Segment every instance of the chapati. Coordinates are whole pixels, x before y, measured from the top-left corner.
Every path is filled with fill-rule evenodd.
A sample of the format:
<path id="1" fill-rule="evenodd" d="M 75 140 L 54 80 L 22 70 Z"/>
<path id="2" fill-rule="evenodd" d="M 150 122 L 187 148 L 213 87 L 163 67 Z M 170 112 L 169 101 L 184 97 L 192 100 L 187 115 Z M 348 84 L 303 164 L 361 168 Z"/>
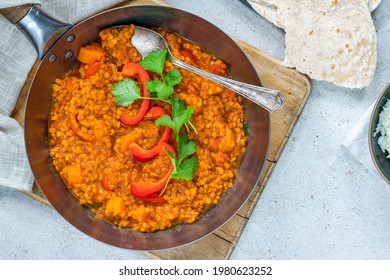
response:
<path id="1" fill-rule="evenodd" d="M 351 88 L 362 88 L 368 86 L 372 81 L 375 71 L 377 59 L 376 54 L 376 32 L 370 12 L 378 6 L 381 0 L 287 0 L 283 1 L 271 0 L 247 0 L 256 11 L 277 26 L 285 30 L 286 44 L 285 57 L 283 64 L 288 67 L 296 68 L 299 72 L 303 73 L 316 80 L 325 80 L 340 86 Z"/>

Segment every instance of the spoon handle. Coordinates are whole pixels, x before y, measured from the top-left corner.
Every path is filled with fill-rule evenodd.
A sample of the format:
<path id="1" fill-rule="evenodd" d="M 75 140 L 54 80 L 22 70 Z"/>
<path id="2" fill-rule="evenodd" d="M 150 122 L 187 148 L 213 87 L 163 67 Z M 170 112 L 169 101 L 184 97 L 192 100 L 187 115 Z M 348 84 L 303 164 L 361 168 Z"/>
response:
<path id="1" fill-rule="evenodd" d="M 283 107 L 284 101 L 280 94 L 280 91 L 261 87 L 244 83 L 209 73 L 200 69 L 187 64 L 171 56 L 170 59 L 173 64 L 180 67 L 199 75 L 209 79 L 231 90 L 236 92 L 242 96 L 246 98 L 259 105 L 268 111 L 273 112 Z"/>

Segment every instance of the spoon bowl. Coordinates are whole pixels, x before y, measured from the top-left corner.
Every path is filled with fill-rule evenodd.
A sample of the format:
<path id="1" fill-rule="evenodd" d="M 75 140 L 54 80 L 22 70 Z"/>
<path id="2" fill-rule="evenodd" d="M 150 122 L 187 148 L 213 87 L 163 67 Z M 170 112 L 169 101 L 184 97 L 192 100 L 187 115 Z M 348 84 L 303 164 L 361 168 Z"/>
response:
<path id="1" fill-rule="evenodd" d="M 280 91 L 253 85 L 241 82 L 213 74 L 187 64 L 173 56 L 165 39 L 158 33 L 145 27 L 135 26 L 135 33 L 132 39 L 132 44 L 140 53 L 144 57 L 153 52 L 159 50 L 168 50 L 167 57 L 174 65 L 195 73 L 219 84 L 233 91 L 250 100 L 270 112 L 273 112 L 283 107 L 284 101 L 280 94 Z"/>

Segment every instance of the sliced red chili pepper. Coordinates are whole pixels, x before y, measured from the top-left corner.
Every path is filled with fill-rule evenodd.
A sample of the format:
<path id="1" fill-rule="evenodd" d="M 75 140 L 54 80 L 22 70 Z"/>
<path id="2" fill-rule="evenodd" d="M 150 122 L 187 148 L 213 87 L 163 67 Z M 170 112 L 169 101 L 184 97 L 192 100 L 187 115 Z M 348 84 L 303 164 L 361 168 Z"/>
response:
<path id="1" fill-rule="evenodd" d="M 222 75 L 224 74 L 227 67 L 225 64 L 221 63 L 214 63 L 214 64 L 210 66 L 210 72 L 217 75 Z"/>
<path id="2" fill-rule="evenodd" d="M 153 106 L 148 112 L 145 116 L 145 118 L 150 118 L 155 120 L 165 115 L 168 115 L 168 112 L 163 108 L 159 106 Z"/>
<path id="3" fill-rule="evenodd" d="M 161 153 L 161 151 L 166 148 L 165 147 L 166 142 L 164 142 L 160 140 L 160 142 L 151 149 L 148 150 L 144 149 L 137 144 L 133 143 L 129 145 L 129 150 L 133 156 L 136 161 L 140 162 L 144 162 L 149 161 L 156 157 L 157 155 Z"/>
<path id="4" fill-rule="evenodd" d="M 103 177 L 102 181 L 101 182 L 102 187 L 107 190 L 111 191 L 115 188 L 112 188 L 112 183 L 110 177 L 104 174 Z"/>
<path id="5" fill-rule="evenodd" d="M 149 197 L 146 197 L 138 198 L 150 204 L 159 205 L 167 203 L 167 200 L 162 196 L 153 196 Z"/>
<path id="6" fill-rule="evenodd" d="M 95 62 L 89 66 L 89 67 L 85 75 L 87 77 L 85 78 L 90 78 L 91 76 L 95 74 L 100 70 L 102 63 L 101 61 L 97 61 Z"/>
<path id="7" fill-rule="evenodd" d="M 59 129 L 62 124 L 62 123 L 64 120 L 65 119 L 61 116 L 59 117 L 55 120 L 50 123 L 50 127 L 54 127 L 57 131 Z"/>
<path id="8" fill-rule="evenodd" d="M 146 87 L 146 84 L 150 79 L 148 72 L 142 68 L 140 64 L 132 62 L 127 62 L 122 70 L 122 75 L 130 77 L 137 76 L 138 80 L 142 85 L 142 89 L 143 97 L 149 98 L 150 95 Z M 143 119 L 149 108 L 150 104 L 150 99 L 145 99 L 142 102 L 139 110 L 135 116 L 130 116 L 125 113 L 121 115 L 120 119 L 122 123 L 128 126 L 136 125 Z"/>
<path id="9" fill-rule="evenodd" d="M 122 75 L 130 77 L 137 76 L 139 80 L 142 85 L 145 85 L 150 79 L 148 72 L 144 69 L 142 67 L 139 63 L 131 62 L 127 62 L 122 69 Z"/>
<path id="10" fill-rule="evenodd" d="M 78 138 L 84 141 L 88 142 L 92 142 L 94 141 L 94 137 L 90 135 L 87 134 L 80 129 L 75 115 L 71 115 L 69 118 L 69 123 L 68 125 Z"/>
<path id="11" fill-rule="evenodd" d="M 132 182 L 131 185 L 131 191 L 134 196 L 140 198 L 144 198 L 154 196 L 156 196 L 166 185 L 174 168 L 174 167 L 171 161 L 170 164 L 168 171 L 164 177 L 159 180 L 155 182 L 144 182 L 146 181 Z M 172 146 L 166 143 L 164 143 L 164 148 L 160 149 L 160 154 L 165 153 L 163 152 L 167 153 L 167 148 L 176 158 L 176 153 Z"/>
<path id="12" fill-rule="evenodd" d="M 153 106 L 146 115 L 145 117 L 150 118 L 156 120 L 161 117 L 165 115 L 169 115 L 169 114 L 166 110 L 159 106 Z M 159 143 L 165 142 L 166 144 L 169 140 L 172 132 L 172 129 L 168 126 L 166 126 L 165 125 L 163 134 L 159 141 Z"/>
<path id="13" fill-rule="evenodd" d="M 167 143 L 170 138 L 172 131 L 171 127 L 165 126 L 164 131 L 158 143 L 152 148 L 147 150 L 140 147 L 138 144 L 134 143 L 130 144 L 128 148 L 136 161 L 143 162 L 148 161 L 156 157 L 161 151 L 165 147 L 164 144 Z M 157 106 L 153 106 L 145 116 L 145 118 L 151 118 L 155 120 L 159 118 L 164 115 L 168 115 L 167 111 L 161 107 Z"/>
<path id="14" fill-rule="evenodd" d="M 183 56 L 188 58 L 194 62 L 195 62 L 195 57 L 192 52 L 186 49 L 180 49 L 180 51 L 179 51 L 182 56 L 183 54 Z"/>
<path id="15" fill-rule="evenodd" d="M 106 71 L 112 74 L 117 73 L 117 67 L 112 63 L 109 63 L 105 64 L 105 71 Z"/>
<path id="16" fill-rule="evenodd" d="M 73 126 L 70 126 L 71 130 L 75 133 L 78 138 L 86 142 L 92 142 L 94 141 L 93 137 L 90 136 L 86 134 L 78 128 Z"/>

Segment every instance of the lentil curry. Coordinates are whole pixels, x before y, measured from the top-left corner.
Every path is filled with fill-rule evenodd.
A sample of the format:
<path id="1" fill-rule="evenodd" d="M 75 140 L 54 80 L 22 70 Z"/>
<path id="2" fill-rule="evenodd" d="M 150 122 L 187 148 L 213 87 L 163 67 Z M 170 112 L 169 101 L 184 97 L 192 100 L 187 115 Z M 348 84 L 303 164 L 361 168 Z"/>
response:
<path id="1" fill-rule="evenodd" d="M 148 90 L 147 81 L 158 81 L 160 75 L 141 68 L 142 57 L 130 42 L 135 31 L 134 25 L 117 29 L 105 29 L 100 32 L 100 41 L 81 48 L 78 58 L 81 64 L 53 84 L 53 101 L 49 122 L 50 152 L 54 165 L 72 194 L 84 205 L 88 206 L 96 218 L 120 227 L 147 232 L 166 229 L 181 223 L 193 223 L 205 212 L 217 203 L 222 196 L 232 185 L 239 160 L 245 149 L 247 139 L 244 130 L 245 115 L 239 95 L 215 83 L 182 69 L 178 69 L 181 78 L 177 81 L 171 98 L 184 109 L 192 112 L 189 122 L 193 129 L 187 129 L 187 125 L 180 128 L 180 135 L 167 125 L 157 125 L 157 119 L 175 115 L 174 104 L 153 97 Z M 227 65 L 199 46 L 175 34 L 159 29 L 159 33 L 165 37 L 175 57 L 204 70 L 227 77 Z M 137 100 L 130 104 L 119 105 L 113 93 L 117 84 L 130 79 L 135 86 L 141 89 L 143 99 Z M 171 175 L 191 157 L 195 163 L 191 178 L 184 179 Z M 169 72 L 177 68 L 167 59 L 162 66 L 166 82 Z M 191 152 L 181 154 L 180 141 L 191 147 Z M 176 166 L 174 160 L 181 157 Z"/>

